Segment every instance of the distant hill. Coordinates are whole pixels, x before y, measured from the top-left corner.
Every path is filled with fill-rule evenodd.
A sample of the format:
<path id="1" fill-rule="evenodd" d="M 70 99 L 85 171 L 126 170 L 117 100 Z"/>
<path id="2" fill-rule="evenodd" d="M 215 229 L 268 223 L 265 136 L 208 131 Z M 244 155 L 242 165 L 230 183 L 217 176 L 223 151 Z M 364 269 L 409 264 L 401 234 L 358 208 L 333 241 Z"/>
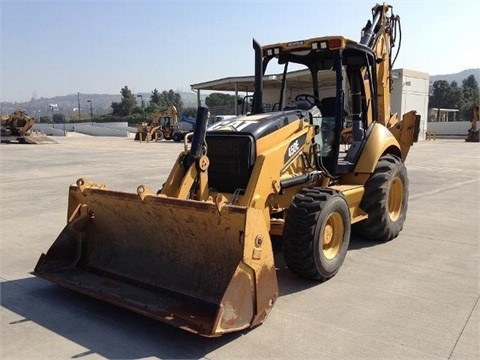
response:
<path id="1" fill-rule="evenodd" d="M 59 112 L 63 114 L 69 119 L 78 117 L 78 111 L 79 103 L 78 94 L 71 94 L 48 98 L 32 99 L 26 102 L 1 102 L 1 114 L 9 114 L 17 109 L 21 109 L 30 115 L 36 118 L 43 116 L 51 116 L 52 112 L 50 105 L 55 104 Z M 83 119 L 89 119 L 90 113 L 90 103 L 87 103 L 87 100 L 91 100 L 93 116 L 100 115 L 108 113 L 112 111 L 111 106 L 112 102 L 121 102 L 121 95 L 101 94 L 80 94 L 80 111 Z M 197 96 L 195 93 L 181 92 L 180 93 L 185 108 L 192 107 L 197 108 Z M 142 95 L 143 100 L 147 105 L 152 93 L 138 93 L 135 95 Z M 204 103 L 207 94 L 201 94 L 201 99 Z M 138 104 L 140 105 L 140 98 L 138 98 Z"/>
<path id="2" fill-rule="evenodd" d="M 464 70 L 458 73 L 450 74 L 438 75 L 434 75 L 430 76 L 430 83 L 432 84 L 436 81 L 440 80 L 444 80 L 450 83 L 454 81 L 456 81 L 459 86 L 463 85 L 462 84 L 462 81 L 470 76 L 470 75 L 474 75 L 476 80 L 480 83 L 480 68 L 475 68 L 477 69 L 470 69 Z"/>
<path id="3" fill-rule="evenodd" d="M 59 111 L 68 117 L 66 119 L 78 117 L 78 94 L 71 94 L 49 98 L 32 99 L 27 102 L 1 102 L 1 114 L 10 113 L 17 109 L 21 109 L 34 117 L 38 118 L 42 116 L 51 116 L 51 111 L 50 104 L 56 104 Z M 121 101 L 121 95 L 103 94 L 80 94 L 80 109 L 83 119 L 88 119 L 90 114 L 90 104 L 87 100 L 91 100 L 93 115 L 101 115 L 111 112 L 111 103 L 115 101 L 117 102 Z M 480 68 L 464 70 L 458 73 L 438 75 L 430 75 L 430 82 L 431 86 L 436 80 L 445 80 L 449 82 L 456 81 L 460 87 L 463 80 L 467 78 L 471 75 L 475 76 L 476 80 L 480 83 Z M 192 92 L 180 92 L 185 108 L 191 107 L 197 108 L 197 95 Z M 143 100 L 148 103 L 151 93 L 139 93 L 135 95 L 142 95 Z M 204 104 L 205 99 L 209 94 L 201 94 L 201 100 Z M 138 101 L 140 105 L 140 99 Z"/>

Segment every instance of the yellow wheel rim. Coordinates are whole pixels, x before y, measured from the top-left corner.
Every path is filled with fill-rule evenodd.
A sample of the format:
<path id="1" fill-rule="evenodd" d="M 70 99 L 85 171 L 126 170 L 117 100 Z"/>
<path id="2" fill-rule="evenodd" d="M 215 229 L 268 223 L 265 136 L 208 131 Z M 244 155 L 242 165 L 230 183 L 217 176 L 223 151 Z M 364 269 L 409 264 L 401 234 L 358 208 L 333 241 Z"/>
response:
<path id="1" fill-rule="evenodd" d="M 330 214 L 326 222 L 322 236 L 322 250 L 325 257 L 329 260 L 334 259 L 340 251 L 341 246 L 343 242 L 344 232 L 344 223 L 342 217 L 339 213 L 335 212 L 335 213 Z"/>
<path id="2" fill-rule="evenodd" d="M 399 177 L 395 177 L 392 182 L 390 187 L 388 199 L 388 210 L 389 216 L 392 221 L 396 221 L 400 217 L 402 210 L 403 198 L 404 188 L 402 180 Z"/>

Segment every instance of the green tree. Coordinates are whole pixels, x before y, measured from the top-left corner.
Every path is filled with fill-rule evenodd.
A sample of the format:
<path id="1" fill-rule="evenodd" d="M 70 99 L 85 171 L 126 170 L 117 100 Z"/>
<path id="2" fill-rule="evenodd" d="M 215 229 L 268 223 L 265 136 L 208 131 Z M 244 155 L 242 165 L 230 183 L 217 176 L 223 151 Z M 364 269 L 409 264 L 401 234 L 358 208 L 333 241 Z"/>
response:
<path id="1" fill-rule="evenodd" d="M 189 107 L 184 109 L 183 108 L 182 114 L 188 117 L 194 117 L 195 119 L 197 112 L 197 108 L 193 107 Z"/>
<path id="2" fill-rule="evenodd" d="M 66 119 L 65 115 L 61 113 L 54 113 L 53 116 L 53 123 L 58 124 L 65 123 Z"/>
<path id="3" fill-rule="evenodd" d="M 160 106 L 161 104 L 161 97 L 159 92 L 156 88 L 152 91 L 152 95 L 150 97 L 150 105 L 156 104 L 156 105 Z"/>
<path id="4" fill-rule="evenodd" d="M 432 108 L 460 109 L 463 105 L 463 101 L 462 90 L 455 81 L 449 84 L 446 80 L 438 80 L 433 83 L 432 89 L 432 93 L 429 98 L 429 106 Z"/>
<path id="5" fill-rule="evenodd" d="M 128 87 L 129 86 L 124 86 L 121 90 L 122 99 L 120 103 L 116 102 L 112 102 L 111 106 L 113 111 L 113 115 L 120 116 L 127 116 L 132 114 L 137 106 L 136 97 Z"/>
<path id="6" fill-rule="evenodd" d="M 443 107 L 446 102 L 447 96 L 449 89 L 449 83 L 445 80 L 438 80 L 433 83 L 431 93 L 429 97 L 429 106 L 432 108 L 436 108 Z"/>
<path id="7" fill-rule="evenodd" d="M 462 81 L 462 85 L 460 88 L 457 82 L 454 81 L 449 84 L 446 80 L 439 80 L 434 82 L 432 88 L 432 93 L 429 98 L 429 106 L 432 108 L 438 108 L 459 109 L 459 113 L 456 120 L 469 120 L 470 116 L 470 110 L 471 106 L 480 102 L 479 87 L 474 75 L 471 75 Z"/>
<path id="8" fill-rule="evenodd" d="M 462 90 L 458 85 L 457 81 L 453 81 L 450 85 L 451 90 L 450 95 L 448 99 L 449 108 L 455 109 L 459 109 L 463 106 L 464 100 L 462 94 Z"/>
<path id="9" fill-rule="evenodd" d="M 480 94 L 479 87 L 478 83 L 473 74 L 467 78 L 462 81 L 462 91 L 464 104 L 460 110 L 460 114 L 459 117 L 465 121 L 470 120 L 471 114 L 471 106 L 480 104 Z"/>
<path id="10" fill-rule="evenodd" d="M 451 90 L 450 84 L 445 80 L 438 80 L 433 83 L 432 89 L 432 93 L 429 100 L 429 103 L 432 108 L 446 108 L 449 101 Z"/>
<path id="11" fill-rule="evenodd" d="M 168 91 L 163 91 L 163 92 L 159 94 L 159 101 L 158 105 L 159 105 L 161 109 L 165 109 L 171 106 L 175 106 L 176 107 L 178 112 L 180 113 L 183 107 L 183 101 L 181 96 L 179 92 L 175 92 L 171 89 Z"/>
<path id="12" fill-rule="evenodd" d="M 222 106 L 230 106 L 235 105 L 237 104 L 237 100 L 236 100 L 234 95 L 232 95 L 221 93 L 213 93 L 209 95 L 208 95 L 205 100 L 205 104 L 209 107 Z"/>
<path id="13" fill-rule="evenodd" d="M 148 106 L 144 109 L 144 113 L 146 116 L 154 114 L 161 111 L 162 109 L 160 106 L 154 103 L 150 103 L 149 106 Z"/>
<path id="14" fill-rule="evenodd" d="M 479 87 L 477 80 L 476 80 L 474 75 L 472 74 L 467 78 L 462 81 L 462 90 L 463 96 L 465 103 L 471 104 L 471 105 L 475 104 L 479 104 L 480 100 Z"/>
<path id="15" fill-rule="evenodd" d="M 145 115 L 146 112 L 145 109 L 137 106 L 133 109 L 132 114 L 143 115 L 141 116 Z"/>
<path id="16" fill-rule="evenodd" d="M 51 120 L 50 116 L 41 116 L 39 120 L 40 123 L 52 123 L 52 118 Z"/>

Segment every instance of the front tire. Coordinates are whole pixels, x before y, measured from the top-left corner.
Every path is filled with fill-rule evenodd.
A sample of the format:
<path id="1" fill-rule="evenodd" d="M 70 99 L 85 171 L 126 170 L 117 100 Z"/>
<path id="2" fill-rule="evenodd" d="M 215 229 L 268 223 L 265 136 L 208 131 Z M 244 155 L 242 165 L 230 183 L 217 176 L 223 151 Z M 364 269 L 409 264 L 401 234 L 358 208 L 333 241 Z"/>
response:
<path id="1" fill-rule="evenodd" d="M 156 142 L 160 141 L 164 139 L 164 133 L 160 130 L 159 130 L 155 132 L 155 142 Z"/>
<path id="2" fill-rule="evenodd" d="M 318 188 L 304 188 L 294 198 L 288 210 L 283 237 L 284 241 L 284 258 L 288 268 L 298 276 L 313 280 L 324 281 L 334 276 L 343 264 L 349 245 L 351 230 L 349 209 L 343 194 L 332 189 Z"/>
<path id="3" fill-rule="evenodd" d="M 174 132 L 173 137 L 174 142 L 181 142 L 182 140 L 182 138 L 180 134 L 179 133 L 175 133 Z"/>
<path id="4" fill-rule="evenodd" d="M 354 225 L 354 230 L 356 234 L 364 238 L 385 242 L 393 239 L 398 236 L 403 227 L 406 218 L 406 214 L 408 206 L 408 183 L 407 170 L 401 159 L 394 155 L 388 154 L 381 157 L 373 173 L 365 185 L 365 191 L 360 206 L 368 215 L 368 218 Z"/>

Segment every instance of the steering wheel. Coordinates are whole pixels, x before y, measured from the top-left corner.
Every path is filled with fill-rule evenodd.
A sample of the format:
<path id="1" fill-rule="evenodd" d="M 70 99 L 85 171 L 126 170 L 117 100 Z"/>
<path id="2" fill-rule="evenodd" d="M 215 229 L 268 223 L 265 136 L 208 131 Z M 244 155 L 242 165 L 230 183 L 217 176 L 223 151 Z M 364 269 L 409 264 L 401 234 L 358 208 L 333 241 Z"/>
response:
<path id="1" fill-rule="evenodd" d="M 319 106 L 320 102 L 320 99 L 310 94 L 303 93 L 305 94 L 300 94 L 295 97 L 295 101 L 304 100 L 305 100 L 311 103 L 313 108 L 314 104 L 315 105 Z"/>

